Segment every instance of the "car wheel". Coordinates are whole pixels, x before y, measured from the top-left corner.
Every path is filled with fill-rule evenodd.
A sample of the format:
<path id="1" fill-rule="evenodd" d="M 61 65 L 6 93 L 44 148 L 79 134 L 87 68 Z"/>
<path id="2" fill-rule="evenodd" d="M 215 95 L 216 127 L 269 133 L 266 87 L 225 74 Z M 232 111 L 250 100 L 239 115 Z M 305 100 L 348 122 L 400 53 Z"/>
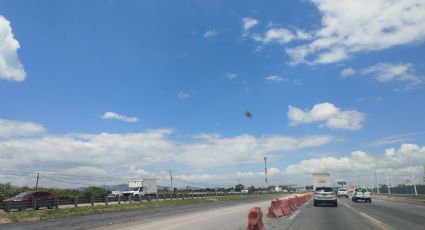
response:
<path id="1" fill-rule="evenodd" d="M 356 197 L 354 200 L 354 202 L 356 202 L 357 204 L 358 201 Z"/>
<path id="2" fill-rule="evenodd" d="M 53 209 L 53 206 L 46 206 L 48 210 L 49 209 Z"/>
<path id="3" fill-rule="evenodd" d="M 338 203 L 336 201 L 334 204 L 334 207 L 338 207 Z"/>
<path id="4" fill-rule="evenodd" d="M 314 202 L 314 206 L 317 206 L 317 202 Z"/>

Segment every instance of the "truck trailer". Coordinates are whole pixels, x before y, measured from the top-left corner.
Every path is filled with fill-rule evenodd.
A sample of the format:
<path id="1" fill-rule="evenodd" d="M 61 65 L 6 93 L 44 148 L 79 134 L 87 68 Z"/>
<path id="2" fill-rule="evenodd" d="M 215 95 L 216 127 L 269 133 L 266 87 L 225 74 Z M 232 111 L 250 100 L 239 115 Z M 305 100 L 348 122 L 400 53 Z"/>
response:
<path id="1" fill-rule="evenodd" d="M 324 172 L 322 173 L 313 173 L 313 190 L 316 190 L 317 187 L 332 187 L 332 185 L 331 178 L 329 173 Z"/>

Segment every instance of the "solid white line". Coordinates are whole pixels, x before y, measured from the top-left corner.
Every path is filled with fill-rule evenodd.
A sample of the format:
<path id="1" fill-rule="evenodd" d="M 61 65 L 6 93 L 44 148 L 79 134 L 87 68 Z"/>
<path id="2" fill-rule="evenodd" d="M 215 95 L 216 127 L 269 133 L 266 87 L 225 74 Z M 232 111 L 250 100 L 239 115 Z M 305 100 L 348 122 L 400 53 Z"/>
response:
<path id="1" fill-rule="evenodd" d="M 296 217 L 296 215 L 297 215 L 302 211 L 297 210 L 299 211 L 297 211 L 290 216 L 289 219 L 294 219 L 292 218 Z"/>

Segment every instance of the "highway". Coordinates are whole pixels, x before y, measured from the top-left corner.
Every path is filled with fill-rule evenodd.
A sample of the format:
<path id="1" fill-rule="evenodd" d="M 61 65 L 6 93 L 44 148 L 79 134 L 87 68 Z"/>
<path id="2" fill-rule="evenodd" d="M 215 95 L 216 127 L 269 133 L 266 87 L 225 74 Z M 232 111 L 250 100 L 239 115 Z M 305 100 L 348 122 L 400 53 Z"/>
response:
<path id="1" fill-rule="evenodd" d="M 47 221 L 20 224 L 4 225 L 5 229 L 57 229 L 58 225 L 62 229 L 134 229 L 155 229 L 174 230 L 178 229 L 193 230 L 203 229 L 207 230 L 224 229 L 234 230 L 246 229 L 248 209 L 255 206 L 261 207 L 264 213 L 263 221 L 267 229 L 296 229 L 323 230 L 342 229 L 346 230 L 355 229 L 360 229 L 364 230 L 375 229 L 385 230 L 394 229 L 425 230 L 425 205 L 405 204 L 374 197 L 373 203 L 354 203 L 348 198 L 339 198 L 339 207 L 325 206 L 314 207 L 311 200 L 304 204 L 288 217 L 274 218 L 266 218 L 267 208 L 271 201 L 251 201 L 244 203 L 235 203 L 231 205 L 211 205 L 203 208 L 199 206 L 180 208 L 181 210 L 154 211 L 150 214 L 146 213 L 139 217 L 129 214 L 116 216 L 101 214 L 83 217 L 77 217 Z"/>

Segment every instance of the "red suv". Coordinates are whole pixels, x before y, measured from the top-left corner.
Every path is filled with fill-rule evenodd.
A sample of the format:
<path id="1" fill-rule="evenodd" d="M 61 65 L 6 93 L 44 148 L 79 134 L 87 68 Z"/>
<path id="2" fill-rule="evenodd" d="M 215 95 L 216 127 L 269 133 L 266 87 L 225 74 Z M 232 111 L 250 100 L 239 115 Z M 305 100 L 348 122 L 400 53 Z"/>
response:
<path id="1" fill-rule="evenodd" d="M 36 206 L 37 204 L 37 208 L 42 207 L 46 207 L 50 209 L 54 207 L 54 200 L 58 198 L 58 196 L 54 194 L 48 192 L 42 191 L 32 191 L 28 192 L 24 192 L 17 195 L 13 197 L 3 200 L 5 202 L 11 202 L 11 209 L 15 208 L 20 209 L 18 210 L 25 209 L 31 207 L 32 201 L 37 201 Z"/>

